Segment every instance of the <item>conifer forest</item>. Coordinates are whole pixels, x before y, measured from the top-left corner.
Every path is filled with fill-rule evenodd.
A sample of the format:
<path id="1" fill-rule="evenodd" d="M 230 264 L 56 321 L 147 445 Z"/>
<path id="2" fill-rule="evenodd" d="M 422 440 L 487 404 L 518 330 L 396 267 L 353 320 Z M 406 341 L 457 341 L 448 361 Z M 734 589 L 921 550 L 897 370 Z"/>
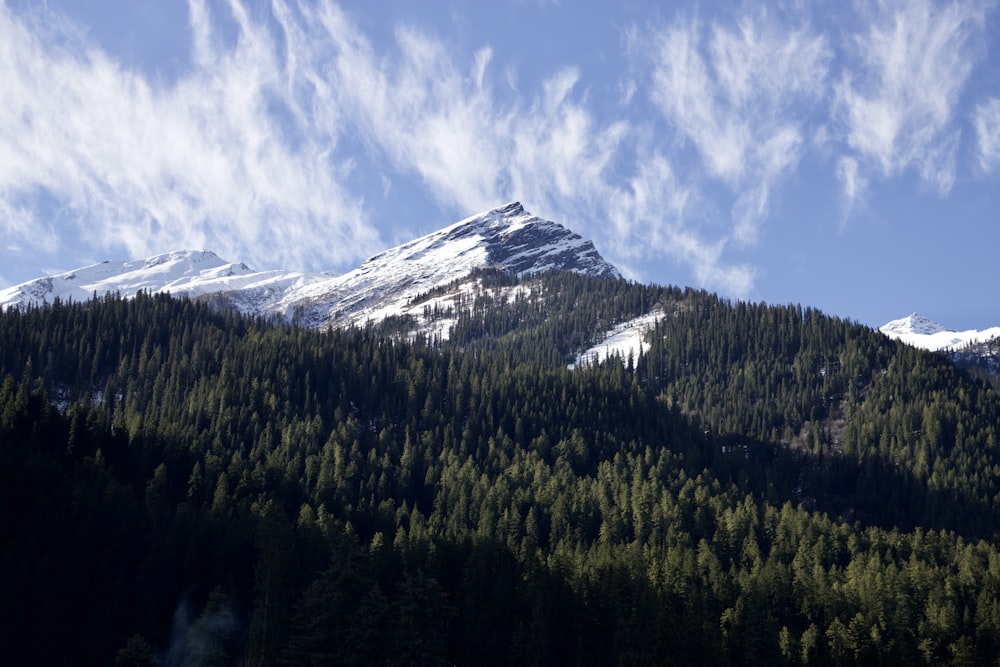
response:
<path id="1" fill-rule="evenodd" d="M 992 385 L 939 355 L 897 343 L 870 328 L 807 308 L 728 301 L 701 291 L 555 273 L 519 278 L 486 269 L 472 279 L 515 296 L 497 300 L 488 289 L 469 295 L 447 337 L 399 335 L 411 322 L 390 319 L 361 329 L 318 331 L 286 322 L 245 317 L 203 302 L 144 294 L 0 312 L 0 586 L 6 665 L 995 665 L 1000 659 L 1000 398 Z M 636 355 L 568 368 L 577 356 L 613 325 L 656 308 L 664 313 Z"/>

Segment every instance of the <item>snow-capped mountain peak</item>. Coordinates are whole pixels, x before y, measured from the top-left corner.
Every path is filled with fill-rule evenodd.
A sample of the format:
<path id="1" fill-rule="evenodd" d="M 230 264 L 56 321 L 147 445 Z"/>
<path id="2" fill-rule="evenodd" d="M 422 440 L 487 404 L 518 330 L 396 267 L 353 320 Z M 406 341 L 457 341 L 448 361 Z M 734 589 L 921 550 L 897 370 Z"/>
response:
<path id="1" fill-rule="evenodd" d="M 880 327 L 880 331 L 891 337 L 911 334 L 928 335 L 949 331 L 946 327 L 915 312 L 906 317 L 891 321 Z"/>
<path id="2" fill-rule="evenodd" d="M 503 268 L 517 274 L 542 272 L 548 269 L 573 270 L 603 277 L 616 278 L 621 276 L 615 267 L 603 260 L 592 244 L 559 224 L 539 218 L 525 211 L 518 201 L 504 206 L 470 217 L 427 235 L 383 252 L 367 260 L 357 271 L 380 269 L 401 263 L 446 268 L 450 271 L 489 266 Z"/>
<path id="3" fill-rule="evenodd" d="M 121 262 L 106 261 L 58 274 L 41 278 L 0 291 L 0 306 L 24 305 L 52 303 L 56 298 L 66 301 L 85 301 L 95 295 L 101 296 L 115 292 L 130 298 L 140 291 L 158 292 L 165 291 L 185 292 L 199 281 L 212 280 L 254 273 L 243 263 L 228 263 L 209 250 L 198 251 L 180 250 L 138 260 Z"/>
<path id="4" fill-rule="evenodd" d="M 602 258 L 592 243 L 559 224 L 539 218 L 527 212 L 519 202 L 512 203 L 465 219 L 439 230 L 378 254 L 348 273 L 289 293 L 283 300 L 282 310 L 313 326 L 344 326 L 404 313 L 414 297 L 463 277 L 476 269 L 494 267 L 518 274 L 538 273 L 550 270 L 571 271 L 604 278 L 620 278 L 618 270 Z"/>
<path id="5" fill-rule="evenodd" d="M 209 251 L 178 251 L 129 262 L 104 262 L 54 276 L 48 276 L 0 291 L 0 308 L 51 303 L 56 299 L 80 301 L 114 292 L 130 298 L 140 291 L 211 298 L 250 315 L 281 315 L 312 327 L 349 326 L 407 313 L 416 296 L 468 276 L 475 269 L 493 267 L 520 275 L 555 270 L 571 271 L 604 278 L 620 278 L 618 270 L 602 258 L 592 243 L 559 224 L 532 215 L 515 202 L 468 218 L 427 235 L 382 252 L 344 275 L 282 271 L 255 272 L 242 263 L 229 263 Z"/>
<path id="6" fill-rule="evenodd" d="M 931 350 L 956 350 L 971 344 L 985 342 L 1000 336 L 1000 327 L 994 327 L 983 330 L 970 330 L 958 332 L 916 313 L 906 317 L 889 322 L 878 329 L 889 337 L 920 348 Z"/>

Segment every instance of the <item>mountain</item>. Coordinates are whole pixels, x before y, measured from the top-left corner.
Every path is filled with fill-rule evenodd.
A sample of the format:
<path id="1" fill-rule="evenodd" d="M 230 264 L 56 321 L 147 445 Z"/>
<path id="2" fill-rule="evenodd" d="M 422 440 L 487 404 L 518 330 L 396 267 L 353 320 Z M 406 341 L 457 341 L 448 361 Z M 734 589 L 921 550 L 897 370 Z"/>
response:
<path id="1" fill-rule="evenodd" d="M 799 306 L 730 301 L 704 291 L 608 279 L 577 261 L 588 245 L 549 225 L 518 225 L 519 216 L 500 208 L 377 256 L 345 276 L 255 272 L 207 253 L 175 253 L 125 265 L 97 265 L 32 286 L 44 299 L 82 290 L 199 289 L 195 300 L 146 295 L 0 311 L 0 524 L 14 549 L 0 550 L 4 584 L 0 613 L 6 621 L 8 664 L 190 664 L 209 654 L 216 664 L 793 664 L 981 664 L 1000 654 L 1000 514 L 1000 395 L 943 356 L 894 341 L 871 328 Z M 286 317 L 332 322 L 336 303 L 351 317 L 388 315 L 381 326 L 320 331 L 216 309 L 215 299 L 256 308 L 288 297 Z M 393 335 L 445 322 L 449 341 Z M 933 335 L 944 328 L 913 319 L 893 329 Z M 556 262 L 577 270 L 517 275 Z"/>
<path id="2" fill-rule="evenodd" d="M 744 664 L 982 664 L 1000 653 L 1000 517 L 1000 396 L 937 354 L 898 343 L 873 329 L 801 307 L 732 302 L 701 291 L 605 279 L 566 271 L 521 278 L 493 268 L 431 291 L 422 307 L 457 291 L 462 307 L 444 345 L 383 335 L 374 328 L 317 331 L 218 311 L 203 302 L 148 296 L 0 312 L 0 522 L 13 549 L 0 550 L 5 585 L 0 612 L 7 621 L 9 664 L 189 664 L 208 654 L 216 664 Z M 569 373 L 564 366 L 610 331 L 599 358 Z M 205 256 L 193 274 L 243 280 L 235 275 Z M 644 350 L 624 366 L 606 352 Z"/>
<path id="3" fill-rule="evenodd" d="M 970 330 L 959 332 L 954 331 L 917 313 L 913 313 L 906 317 L 891 321 L 879 328 L 880 331 L 890 337 L 920 348 L 935 351 L 954 350 L 977 343 L 985 342 L 1000 336 L 1000 326 L 982 330 Z"/>
<path id="4" fill-rule="evenodd" d="M 0 291 L 0 308 L 49 304 L 58 299 L 62 301 L 84 301 L 93 297 L 117 293 L 125 297 L 133 297 L 140 291 L 151 293 L 170 293 L 195 297 L 224 292 L 258 296 L 257 302 L 262 306 L 292 288 L 324 279 L 325 275 L 282 271 L 254 271 L 244 264 L 227 262 L 210 251 L 193 251 L 181 250 L 138 260 L 122 262 L 106 261 L 67 272 L 34 280 Z"/>
<path id="5" fill-rule="evenodd" d="M 533 274 L 553 270 L 561 270 L 602 278 L 620 278 L 620 272 L 600 256 L 593 244 L 559 224 L 539 218 L 525 211 L 520 203 L 514 203 L 470 217 L 438 231 L 378 254 L 346 274 L 290 290 L 272 309 L 313 327 L 361 325 L 369 319 L 380 320 L 388 316 L 408 314 L 416 308 L 415 297 L 467 276 L 476 269 L 495 267 L 515 275 Z"/>
<path id="6" fill-rule="evenodd" d="M 280 315 L 311 327 L 343 327 L 405 314 L 416 308 L 414 297 L 466 277 L 476 269 L 496 267 L 516 276 L 556 270 L 603 278 L 621 278 L 618 269 L 603 259 L 592 243 L 561 225 L 529 214 L 520 203 L 515 202 L 468 218 L 430 234 L 378 254 L 344 275 L 282 271 L 254 271 L 244 264 L 227 262 L 210 251 L 179 251 L 131 262 L 105 262 L 62 274 L 44 277 L 0 291 L 0 307 L 50 303 L 56 299 L 80 301 L 116 292 L 128 298 L 141 291 L 207 299 L 251 315 Z"/>
<path id="7" fill-rule="evenodd" d="M 880 327 L 880 331 L 890 337 L 919 348 L 944 353 L 959 367 L 971 372 L 975 375 L 996 385 L 1000 382 L 1000 326 L 981 330 L 954 331 L 917 313 L 913 313 L 907 317 L 894 320 Z"/>
<path id="8" fill-rule="evenodd" d="M 908 335 L 931 335 L 942 332 L 949 331 L 944 326 L 917 313 L 913 313 L 907 317 L 894 320 L 880 327 L 880 330 L 891 337 L 896 337 Z"/>

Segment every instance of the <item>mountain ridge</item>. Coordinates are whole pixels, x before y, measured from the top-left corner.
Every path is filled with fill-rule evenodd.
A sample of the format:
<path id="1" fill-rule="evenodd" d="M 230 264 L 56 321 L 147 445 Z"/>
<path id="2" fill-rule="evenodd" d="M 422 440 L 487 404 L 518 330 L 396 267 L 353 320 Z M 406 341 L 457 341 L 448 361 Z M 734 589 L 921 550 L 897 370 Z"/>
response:
<path id="1" fill-rule="evenodd" d="M 436 319 L 432 326 L 422 320 L 422 295 L 469 276 L 475 269 L 496 268 L 517 276 L 559 269 L 613 280 L 622 276 L 618 269 L 604 259 L 593 244 L 563 225 L 534 216 L 517 201 L 463 219 L 430 233 L 378 253 L 346 273 L 275 270 L 256 271 L 242 262 L 228 262 L 209 250 L 177 250 L 137 260 L 106 261 L 29 281 L 0 291 L 0 308 L 47 304 L 57 299 L 79 301 L 114 293 L 130 298 L 140 291 L 209 300 L 219 307 L 232 308 L 244 314 L 277 317 L 314 328 L 361 326 L 395 316 L 413 315 L 417 323 L 412 333 L 431 330 L 446 338 L 448 320 Z M 988 343 L 1000 337 L 1000 327 L 957 332 L 916 312 L 878 327 L 883 334 L 919 348 L 956 354 L 961 349 L 966 357 L 996 357 Z M 654 318 L 644 313 L 623 344 L 636 353 Z M 432 305 L 446 308 L 459 300 L 461 289 L 452 294 L 434 297 Z M 624 335 L 613 329 L 597 344 L 607 354 L 610 337 Z M 601 357 L 596 347 L 582 358 Z"/>
<path id="2" fill-rule="evenodd" d="M 352 270 L 342 274 L 275 270 L 255 271 L 243 263 L 225 261 L 210 250 L 168 252 L 143 259 L 120 262 L 107 261 L 0 290 L 0 308 L 47 304 L 56 299 L 80 301 L 114 292 L 130 298 L 140 291 L 210 299 L 249 315 L 279 316 L 316 328 L 363 325 L 366 321 L 401 313 L 414 297 L 468 275 L 475 269 L 495 267 L 516 275 L 562 270 L 611 279 L 622 277 L 619 271 L 599 254 L 593 243 L 560 224 L 531 215 L 519 202 L 513 202 L 466 218 L 434 232 L 378 253 Z"/>

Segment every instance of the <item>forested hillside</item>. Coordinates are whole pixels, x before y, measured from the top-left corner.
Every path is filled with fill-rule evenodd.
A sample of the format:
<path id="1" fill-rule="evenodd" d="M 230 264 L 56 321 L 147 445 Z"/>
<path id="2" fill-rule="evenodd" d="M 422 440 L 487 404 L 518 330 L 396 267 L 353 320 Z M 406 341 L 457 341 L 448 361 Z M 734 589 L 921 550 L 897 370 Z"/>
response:
<path id="1" fill-rule="evenodd" d="M 994 390 L 935 355 L 900 345 L 869 329 L 803 308 L 730 303 L 704 293 L 553 273 L 502 305 L 483 297 L 460 314 L 448 341 L 403 342 L 388 335 L 401 321 L 363 330 L 318 332 L 211 310 L 207 305 L 161 296 L 6 311 L 0 317 L 0 562 L 5 664 L 321 665 L 994 664 L 1000 652 L 999 400 Z M 569 371 L 565 363 L 610 325 L 657 305 L 667 313 L 638 357 Z M 516 283 L 510 276 L 488 271 L 475 277 L 489 285 Z"/>

